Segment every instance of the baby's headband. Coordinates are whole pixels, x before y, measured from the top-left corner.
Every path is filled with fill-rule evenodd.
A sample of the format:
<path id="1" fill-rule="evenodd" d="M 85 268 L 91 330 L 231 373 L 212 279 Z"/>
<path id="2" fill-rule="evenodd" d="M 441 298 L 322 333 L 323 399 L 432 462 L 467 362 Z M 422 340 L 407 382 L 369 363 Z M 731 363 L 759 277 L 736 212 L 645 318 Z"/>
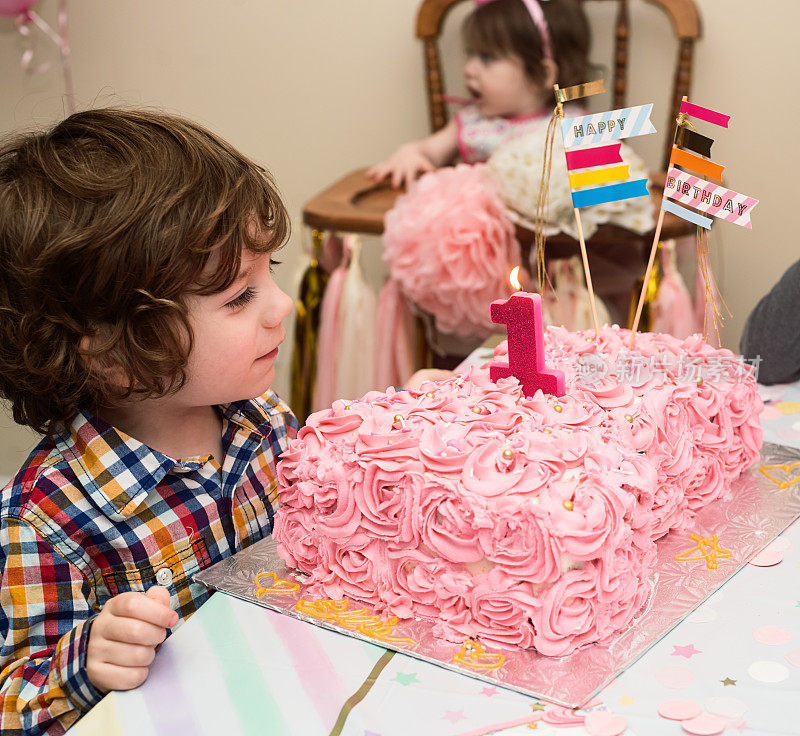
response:
<path id="1" fill-rule="evenodd" d="M 539 32 L 542 40 L 543 52 L 544 58 L 554 62 L 549 31 L 545 17 L 541 6 L 538 0 L 522 0 Z M 481 6 L 494 0 L 476 0 L 476 5 Z"/>

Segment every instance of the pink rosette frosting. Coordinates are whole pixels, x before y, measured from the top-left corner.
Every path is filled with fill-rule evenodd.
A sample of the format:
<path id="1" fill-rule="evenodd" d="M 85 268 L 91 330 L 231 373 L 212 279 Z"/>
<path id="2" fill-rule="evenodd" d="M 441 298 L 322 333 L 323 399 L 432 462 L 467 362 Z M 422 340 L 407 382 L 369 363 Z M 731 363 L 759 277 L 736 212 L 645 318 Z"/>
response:
<path id="1" fill-rule="evenodd" d="M 555 581 L 561 575 L 561 558 L 563 552 L 556 537 L 552 535 L 548 527 L 547 513 L 539 505 L 527 504 L 524 512 L 498 517 L 491 529 L 483 529 L 479 535 L 480 544 L 486 558 L 497 568 L 518 579 L 526 580 L 532 583 L 547 583 Z"/>
<path id="2" fill-rule="evenodd" d="M 447 561 L 465 563 L 483 560 L 483 552 L 479 542 L 479 529 L 491 527 L 492 521 L 485 504 L 470 501 L 457 493 L 454 489 L 443 486 L 437 486 L 423 489 L 416 522 L 418 526 L 422 543 L 433 553 Z"/>
<path id="3" fill-rule="evenodd" d="M 392 613 L 402 618 L 412 618 L 416 614 L 435 618 L 444 612 L 457 609 L 458 601 L 456 597 L 442 598 L 438 581 L 439 576 L 448 570 L 448 566 L 442 561 L 431 557 L 416 549 L 388 550 L 384 589 L 380 592 L 382 600 Z"/>
<path id="4" fill-rule="evenodd" d="M 533 618 L 534 632 L 533 643 L 537 651 L 547 656 L 564 656 L 584 644 L 598 641 L 611 633 L 609 617 L 602 615 L 597 599 L 599 574 L 596 565 L 588 564 L 581 569 L 568 571 L 555 583 L 538 595 L 539 607 Z"/>
<path id="5" fill-rule="evenodd" d="M 539 604 L 530 583 L 520 582 L 496 567 L 487 575 L 485 580 L 476 583 L 468 599 L 469 609 L 461 616 L 452 616 L 448 618 L 448 625 L 468 638 L 477 637 L 496 647 L 505 648 L 529 648 L 534 642 L 534 633 L 530 621 L 532 616 L 536 615 Z"/>
<path id="6" fill-rule="evenodd" d="M 300 510 L 292 513 L 283 513 L 276 516 L 273 534 L 278 541 L 278 552 L 291 567 L 307 572 L 314 570 L 320 562 L 319 548 L 320 538 L 310 529 L 314 526 L 311 514 L 306 511 Z"/>
<path id="7" fill-rule="evenodd" d="M 476 448 L 466 459 L 461 476 L 461 483 L 465 489 L 481 496 L 499 496 L 511 493 L 534 494 L 560 476 L 565 468 L 565 464 L 557 458 L 529 458 L 525 453 L 511 450 L 502 440 L 494 438 L 488 440 L 481 446 Z M 505 459 L 504 452 L 510 454 L 510 459 Z"/>
<path id="8" fill-rule="evenodd" d="M 418 543 L 419 533 L 413 521 L 413 511 L 418 504 L 424 480 L 421 474 L 399 470 L 386 471 L 376 464 L 368 466 L 364 472 L 362 491 L 355 494 L 355 501 L 361 513 L 361 527 L 372 538 L 388 541 L 394 540 L 402 544 Z"/>

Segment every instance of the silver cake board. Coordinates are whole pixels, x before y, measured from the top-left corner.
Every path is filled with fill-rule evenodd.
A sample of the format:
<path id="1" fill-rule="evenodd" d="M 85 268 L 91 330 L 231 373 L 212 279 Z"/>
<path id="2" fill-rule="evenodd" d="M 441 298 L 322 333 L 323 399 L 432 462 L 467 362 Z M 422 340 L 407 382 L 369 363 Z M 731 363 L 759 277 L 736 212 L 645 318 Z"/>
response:
<path id="1" fill-rule="evenodd" d="M 418 619 L 402 620 L 393 626 L 378 626 L 383 619 L 356 601 L 324 604 L 305 592 L 304 575 L 289 569 L 277 553 L 275 540 L 271 536 L 195 575 L 194 579 L 212 588 L 315 625 L 384 647 L 499 686 L 571 708 L 582 706 L 643 654 L 720 587 L 800 515 L 800 449 L 765 443 L 759 460 L 734 483 L 728 498 L 715 501 L 700 511 L 689 529 L 672 531 L 657 542 L 658 554 L 648 602 L 627 628 L 617 634 L 609 645 L 590 645 L 562 658 L 545 657 L 532 650 L 503 650 L 468 642 L 459 644 L 438 640 L 433 634 L 433 623 Z M 710 540 L 716 535 L 719 549 L 732 553 L 711 554 L 711 545 L 704 545 L 707 557 L 702 557 L 691 534 Z M 700 558 L 677 562 L 676 556 Z"/>

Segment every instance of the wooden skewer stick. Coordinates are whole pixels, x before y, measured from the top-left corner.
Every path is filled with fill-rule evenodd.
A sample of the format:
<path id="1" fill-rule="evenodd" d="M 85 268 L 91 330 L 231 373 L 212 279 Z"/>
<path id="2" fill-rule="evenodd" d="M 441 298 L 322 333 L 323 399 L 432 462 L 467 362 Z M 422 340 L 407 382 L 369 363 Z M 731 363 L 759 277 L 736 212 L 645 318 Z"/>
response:
<path id="1" fill-rule="evenodd" d="M 588 293 L 589 295 L 590 305 L 596 336 L 599 336 L 599 325 L 598 321 L 595 297 L 589 266 L 584 235 L 579 210 L 578 208 L 574 208 L 574 212 L 578 230 L 582 258 Z"/>
<path id="2" fill-rule="evenodd" d="M 665 212 L 663 208 L 660 211 L 647 268 L 645 274 L 634 320 L 631 329 L 630 349 L 634 349 L 635 335 L 638 329 L 640 319 L 651 273 L 663 224 Z M 678 128 L 681 118 L 680 114 L 676 121 L 676 129 L 673 144 L 677 138 Z M 662 194 L 662 205 L 666 195 L 666 190 Z M 685 94 L 681 100 L 685 103 L 688 99 Z"/>
<path id="3" fill-rule="evenodd" d="M 663 223 L 665 212 L 662 208 L 659 214 L 653 242 L 651 249 L 642 287 L 633 324 L 631 330 L 632 330 L 630 344 L 631 351 L 634 346 L 635 337 L 643 309 L 644 302 L 651 273 L 652 270 Z"/>

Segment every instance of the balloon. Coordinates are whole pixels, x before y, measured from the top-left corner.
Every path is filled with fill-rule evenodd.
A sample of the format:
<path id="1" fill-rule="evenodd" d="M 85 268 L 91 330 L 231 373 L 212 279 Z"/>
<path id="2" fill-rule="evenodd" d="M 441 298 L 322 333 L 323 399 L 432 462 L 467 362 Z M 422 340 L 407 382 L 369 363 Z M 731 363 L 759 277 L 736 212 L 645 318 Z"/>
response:
<path id="1" fill-rule="evenodd" d="M 0 0 L 0 15 L 12 17 L 21 14 L 27 13 L 32 7 L 35 4 L 36 0 Z"/>

